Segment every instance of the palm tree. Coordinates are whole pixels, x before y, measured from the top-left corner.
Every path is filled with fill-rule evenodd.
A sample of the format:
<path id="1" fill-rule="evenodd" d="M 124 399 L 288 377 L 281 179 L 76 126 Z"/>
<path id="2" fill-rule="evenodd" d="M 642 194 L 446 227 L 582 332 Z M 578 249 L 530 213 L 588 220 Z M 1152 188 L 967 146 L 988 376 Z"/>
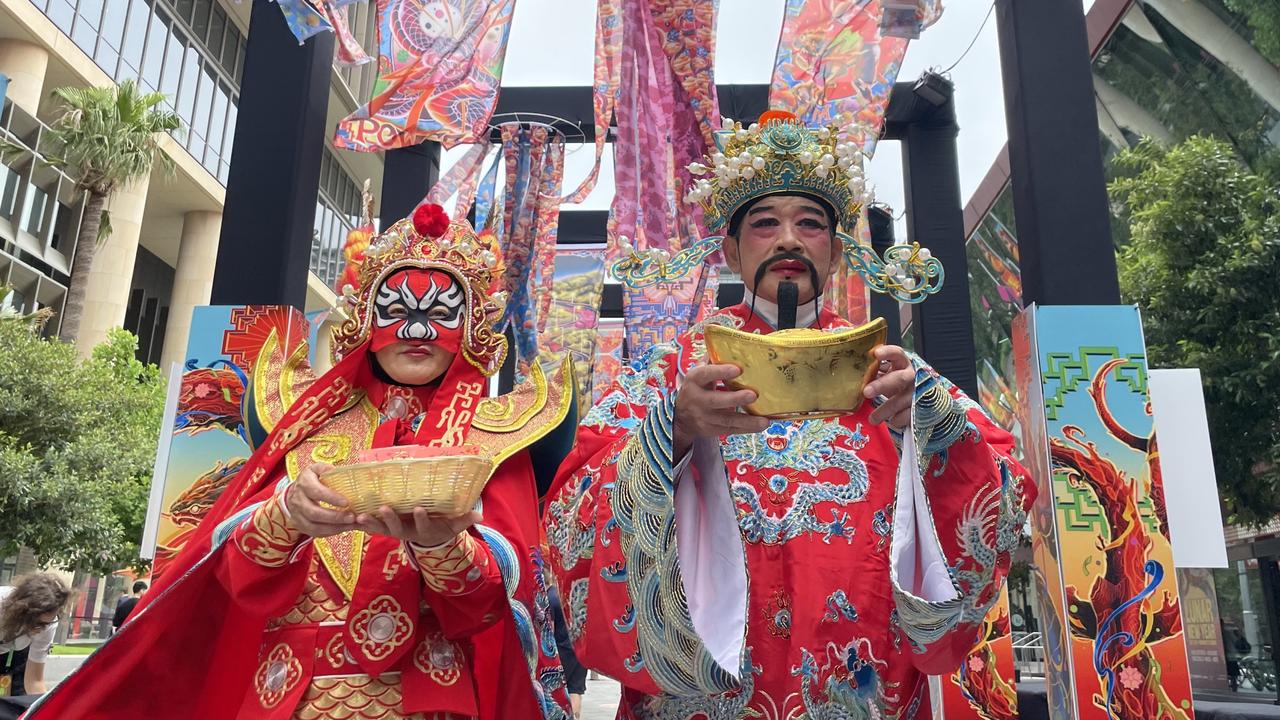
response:
<path id="1" fill-rule="evenodd" d="M 160 150 L 160 134 L 177 130 L 182 123 L 176 114 L 158 107 L 165 99 L 164 93 L 142 93 L 131 80 L 117 86 L 97 87 L 64 87 L 55 89 L 52 94 L 64 104 L 66 110 L 54 122 L 45 137 L 52 143 L 41 151 L 45 160 L 75 179 L 77 189 L 87 193 L 74 254 L 70 283 L 64 307 L 60 335 L 63 340 L 74 341 L 79 329 L 89 273 L 98 249 L 112 232 L 107 205 L 113 193 L 122 186 L 150 174 L 153 162 L 159 159 L 166 171 L 172 171 L 172 160 Z"/>

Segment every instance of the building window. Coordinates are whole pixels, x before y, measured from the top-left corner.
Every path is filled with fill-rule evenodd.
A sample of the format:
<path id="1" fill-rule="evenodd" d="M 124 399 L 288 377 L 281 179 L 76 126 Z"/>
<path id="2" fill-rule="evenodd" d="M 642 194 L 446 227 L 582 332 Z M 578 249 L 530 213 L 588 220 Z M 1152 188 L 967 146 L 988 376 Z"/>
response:
<path id="1" fill-rule="evenodd" d="M 321 161 L 320 188 L 318 197 L 310 264 L 311 270 L 328 286 L 332 288 L 343 269 L 342 249 L 348 234 L 360 222 L 361 210 L 361 192 L 358 185 L 344 170 L 333 151 L 326 149 Z"/>
<path id="2" fill-rule="evenodd" d="M 245 38 L 217 2 L 201 0 L 31 0 L 108 74 L 118 81 L 133 79 L 146 90 L 163 92 L 168 96 L 166 105 L 180 116 L 185 127 L 174 135 L 200 163 L 225 185 L 230 158 L 231 143 L 225 140 L 232 136 L 245 43 Z"/>

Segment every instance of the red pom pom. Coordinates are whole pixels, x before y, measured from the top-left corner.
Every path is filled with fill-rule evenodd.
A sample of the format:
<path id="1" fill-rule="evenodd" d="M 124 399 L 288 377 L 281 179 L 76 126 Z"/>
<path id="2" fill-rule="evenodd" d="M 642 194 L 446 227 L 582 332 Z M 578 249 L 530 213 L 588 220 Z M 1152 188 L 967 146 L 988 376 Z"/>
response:
<path id="1" fill-rule="evenodd" d="M 435 204 L 422 204 L 415 209 L 412 216 L 412 221 L 415 229 L 420 235 L 431 238 L 438 238 L 446 232 L 450 224 L 450 220 L 444 208 Z"/>

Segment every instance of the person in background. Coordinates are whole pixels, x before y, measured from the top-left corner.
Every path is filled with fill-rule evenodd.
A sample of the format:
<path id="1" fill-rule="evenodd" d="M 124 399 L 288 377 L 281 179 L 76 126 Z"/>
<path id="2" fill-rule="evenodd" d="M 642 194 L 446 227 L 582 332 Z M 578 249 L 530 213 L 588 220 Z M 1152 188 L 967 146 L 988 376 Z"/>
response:
<path id="1" fill-rule="evenodd" d="M 554 634 L 558 652 L 564 672 L 567 691 L 574 720 L 581 718 L 583 697 L 585 693 L 587 669 L 576 659 L 568 625 L 564 617 L 558 590 L 553 586 L 548 588 L 550 608 L 554 623 Z"/>
<path id="2" fill-rule="evenodd" d="M 0 696 L 10 696 L 45 693 L 44 666 L 55 636 L 59 615 L 68 601 L 70 590 L 59 577 L 51 573 L 34 573 L 18 578 L 12 586 L 0 586 Z"/>
<path id="3" fill-rule="evenodd" d="M 128 618 L 149 586 L 143 581 L 135 581 L 132 587 L 132 593 L 121 598 L 117 604 L 113 617 L 112 624 L 113 634 L 118 631 L 123 624 Z"/>

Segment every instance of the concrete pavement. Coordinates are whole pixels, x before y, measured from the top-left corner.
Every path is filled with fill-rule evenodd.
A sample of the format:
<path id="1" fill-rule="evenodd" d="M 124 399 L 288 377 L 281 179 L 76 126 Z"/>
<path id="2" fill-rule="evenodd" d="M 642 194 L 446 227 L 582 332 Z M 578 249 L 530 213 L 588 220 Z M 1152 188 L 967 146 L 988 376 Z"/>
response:
<path id="1" fill-rule="evenodd" d="M 601 675 L 599 680 L 588 679 L 586 686 L 586 692 L 583 700 L 581 720 L 615 720 L 620 694 L 620 685 L 615 681 Z"/>

